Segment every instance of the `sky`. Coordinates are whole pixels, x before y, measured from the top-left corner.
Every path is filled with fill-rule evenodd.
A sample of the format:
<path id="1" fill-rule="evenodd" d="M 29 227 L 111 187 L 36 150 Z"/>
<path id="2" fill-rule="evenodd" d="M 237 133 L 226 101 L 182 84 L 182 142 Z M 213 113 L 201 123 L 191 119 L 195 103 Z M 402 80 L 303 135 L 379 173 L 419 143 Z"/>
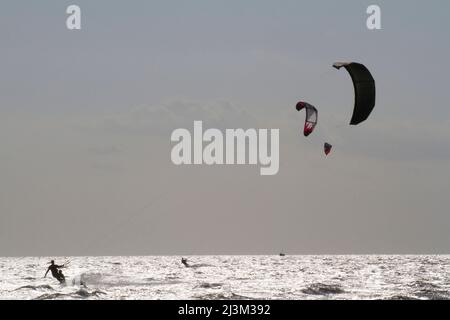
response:
<path id="1" fill-rule="evenodd" d="M 327 1 L 221 0 L 161 1 L 2 1 L 0 12 L 0 256 L 255 254 L 415 254 L 450 253 L 450 100 L 448 91 L 450 68 L 449 1 Z M 193 120 L 202 120 L 204 128 L 275 128 L 280 130 L 280 170 L 276 176 L 260 176 L 258 166 L 244 165 L 210 166 L 175 166 L 171 161 L 171 132 L 178 128 L 193 129 Z M 346 71 L 331 68 L 335 61 L 358 61 L 368 66 L 377 83 L 377 104 L 369 120 L 358 126 L 349 126 L 354 98 L 351 80 Z M 319 125 L 307 140 L 302 134 L 304 115 L 294 110 L 298 100 L 309 101 L 319 109 Z M 81 30 L 66 29 L 66 8 L 73 3 L 81 7 Z M 366 8 L 374 3 L 380 6 L 382 30 L 368 30 Z M 324 141 L 334 144 L 331 156 L 323 156 Z"/>

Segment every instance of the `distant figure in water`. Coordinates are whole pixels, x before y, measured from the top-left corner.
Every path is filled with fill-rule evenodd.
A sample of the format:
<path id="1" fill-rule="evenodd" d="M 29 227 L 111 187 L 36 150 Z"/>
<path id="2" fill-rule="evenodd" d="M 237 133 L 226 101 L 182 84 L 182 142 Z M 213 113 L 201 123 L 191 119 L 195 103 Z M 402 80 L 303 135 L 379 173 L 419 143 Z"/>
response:
<path id="1" fill-rule="evenodd" d="M 62 265 L 56 265 L 54 262 L 54 260 L 51 260 L 51 263 L 46 272 L 44 276 L 44 279 L 50 270 L 51 272 L 53 277 L 59 281 L 61 283 L 65 282 L 65 278 L 61 270 L 58 269 L 63 268 L 64 268 L 64 264 Z"/>
<path id="2" fill-rule="evenodd" d="M 278 255 L 282 256 L 285 256 L 285 253 L 281 253 Z"/>
<path id="3" fill-rule="evenodd" d="M 187 259 L 186 258 L 182 258 L 181 261 L 184 266 L 189 267 L 190 267 L 187 262 Z"/>

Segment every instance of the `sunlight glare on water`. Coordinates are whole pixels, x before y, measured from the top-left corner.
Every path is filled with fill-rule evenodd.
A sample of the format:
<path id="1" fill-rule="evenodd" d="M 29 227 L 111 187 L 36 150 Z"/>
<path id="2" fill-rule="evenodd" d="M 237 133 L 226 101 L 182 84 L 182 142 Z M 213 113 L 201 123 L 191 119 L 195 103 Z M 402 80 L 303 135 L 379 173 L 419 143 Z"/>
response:
<path id="1" fill-rule="evenodd" d="M 67 268 L 63 269 L 66 279 L 66 285 L 60 285 L 50 274 L 43 278 L 50 258 L 27 257 L 23 258 L 0 258 L 0 299 L 215 299 L 394 299 L 450 299 L 450 256 L 379 256 L 375 255 L 359 256 L 188 256 L 189 267 L 185 267 L 181 262 L 181 257 L 174 256 L 114 257 L 73 257 L 55 258 L 56 263 L 70 262 Z"/>

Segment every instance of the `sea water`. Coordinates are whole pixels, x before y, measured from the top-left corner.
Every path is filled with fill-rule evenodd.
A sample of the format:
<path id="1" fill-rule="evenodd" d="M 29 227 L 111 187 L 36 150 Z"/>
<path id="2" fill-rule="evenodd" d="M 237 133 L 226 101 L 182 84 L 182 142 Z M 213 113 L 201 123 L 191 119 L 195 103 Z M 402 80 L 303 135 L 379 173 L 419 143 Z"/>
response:
<path id="1" fill-rule="evenodd" d="M 189 268 L 181 263 L 181 256 L 124 256 L 102 257 L 40 257 L 0 258 L 0 299 L 231 299 L 389 299 L 450 299 L 450 256 L 444 255 L 416 256 L 399 255 L 299 256 L 260 256 L 187 256 Z M 68 267 L 63 269 L 66 278 L 66 284 L 61 284 L 49 274 L 43 278 L 51 258 L 58 264 L 68 261 Z"/>

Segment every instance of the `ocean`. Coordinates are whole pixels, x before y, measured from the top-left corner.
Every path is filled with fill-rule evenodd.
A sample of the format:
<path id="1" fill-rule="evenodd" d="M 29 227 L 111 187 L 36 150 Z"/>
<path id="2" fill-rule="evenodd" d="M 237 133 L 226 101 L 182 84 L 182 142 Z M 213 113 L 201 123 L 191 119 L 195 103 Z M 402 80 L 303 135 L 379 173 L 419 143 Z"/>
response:
<path id="1" fill-rule="evenodd" d="M 181 256 L 122 256 L 100 257 L 44 257 L 0 258 L 0 299 L 132 299 L 171 300 L 186 299 L 190 300 L 205 299 L 236 300 L 270 299 L 295 300 L 326 299 L 339 300 L 418 299 L 425 300 L 450 298 L 450 255 L 360 255 L 326 256 L 303 255 L 269 256 L 259 255 L 257 256 L 187 256 L 189 268 L 181 263 Z M 51 259 L 55 260 L 56 264 L 69 263 L 63 270 L 66 278 L 66 284 L 61 284 L 49 274 L 44 278 L 44 274 Z"/>

